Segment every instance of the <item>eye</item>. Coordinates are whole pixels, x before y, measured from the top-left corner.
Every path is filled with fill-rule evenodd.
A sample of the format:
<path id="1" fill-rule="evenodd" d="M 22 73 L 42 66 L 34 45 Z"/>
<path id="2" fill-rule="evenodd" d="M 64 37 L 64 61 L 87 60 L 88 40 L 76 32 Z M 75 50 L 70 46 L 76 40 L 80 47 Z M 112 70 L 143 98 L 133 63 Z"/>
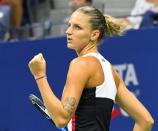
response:
<path id="1" fill-rule="evenodd" d="M 73 26 L 75 27 L 75 29 L 79 30 L 83 29 L 78 25 Z"/>

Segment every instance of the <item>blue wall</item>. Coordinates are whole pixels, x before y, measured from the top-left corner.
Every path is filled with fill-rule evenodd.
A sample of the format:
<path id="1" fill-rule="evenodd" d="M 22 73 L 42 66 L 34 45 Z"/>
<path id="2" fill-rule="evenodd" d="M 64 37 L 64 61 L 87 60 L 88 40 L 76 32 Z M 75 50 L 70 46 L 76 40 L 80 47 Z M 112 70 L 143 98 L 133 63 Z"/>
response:
<path id="1" fill-rule="evenodd" d="M 47 71 L 48 79 L 55 93 L 60 98 L 65 81 L 69 63 L 76 55 L 74 51 L 67 49 L 66 44 L 66 38 L 57 38 L 40 40 L 17 42 L 8 43 L 4 43 L 0 44 L 0 101 L 1 99 L 0 108 L 0 131 L 56 131 L 57 129 L 36 110 L 28 99 L 29 94 L 33 93 L 40 97 L 39 91 L 33 78 L 29 71 L 27 64 L 32 57 L 37 53 L 42 52 L 47 62 Z M 157 39 L 158 29 L 147 29 L 149 30 L 132 31 L 128 32 L 125 36 L 121 37 L 116 37 L 105 40 L 101 46 L 100 52 L 113 64 L 120 74 L 124 80 L 127 86 L 138 98 L 149 110 L 155 119 L 155 123 L 153 131 L 158 131 L 158 105 L 156 101 L 158 100 L 157 94 L 158 90 L 158 58 L 157 60 L 158 52 L 158 44 Z M 113 117 L 111 123 L 111 131 L 115 131 L 119 129 L 121 131 L 127 131 L 132 129 L 134 122 L 125 112 L 116 105 L 113 112 Z"/>

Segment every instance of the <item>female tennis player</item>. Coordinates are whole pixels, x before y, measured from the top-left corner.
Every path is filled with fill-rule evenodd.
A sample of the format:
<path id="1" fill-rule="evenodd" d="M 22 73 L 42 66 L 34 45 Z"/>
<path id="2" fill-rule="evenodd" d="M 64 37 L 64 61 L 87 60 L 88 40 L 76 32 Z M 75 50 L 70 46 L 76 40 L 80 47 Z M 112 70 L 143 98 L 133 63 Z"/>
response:
<path id="1" fill-rule="evenodd" d="M 121 35 L 123 32 L 122 25 L 116 22 L 118 21 L 110 16 L 105 16 L 97 9 L 93 7 L 89 6 L 85 6 L 78 9 L 72 14 L 70 18 L 68 23 L 68 27 L 66 32 L 67 36 L 67 47 L 76 51 L 78 57 L 73 59 L 70 64 L 68 72 L 67 77 L 66 83 L 64 88 L 61 100 L 56 97 L 51 88 L 47 80 L 46 71 L 46 61 L 41 53 L 37 55 L 29 62 L 29 66 L 30 70 L 34 77 L 36 81 L 42 97 L 44 103 L 51 117 L 55 124 L 59 128 L 67 126 L 69 131 L 109 131 L 110 120 L 113 107 L 115 101 L 135 120 L 135 124 L 132 131 L 151 131 L 154 121 L 152 117 L 146 108 L 141 103 L 126 87 L 123 81 L 110 63 L 99 53 L 98 48 L 102 38 L 109 36 L 116 35 Z"/>

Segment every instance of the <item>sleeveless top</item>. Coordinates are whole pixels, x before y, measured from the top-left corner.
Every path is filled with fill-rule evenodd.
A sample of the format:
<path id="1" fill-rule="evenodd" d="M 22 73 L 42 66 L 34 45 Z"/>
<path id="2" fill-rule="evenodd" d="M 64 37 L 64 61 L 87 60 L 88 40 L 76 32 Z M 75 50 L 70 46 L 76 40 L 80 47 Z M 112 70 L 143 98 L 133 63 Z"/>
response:
<path id="1" fill-rule="evenodd" d="M 85 55 L 82 57 L 91 56 L 92 56 L 98 59 L 101 64 L 105 78 L 104 76 L 104 82 L 100 85 L 96 87 L 92 88 L 87 88 L 85 87 L 82 93 L 79 104 L 77 108 L 75 113 L 69 123 L 67 127 L 69 131 L 109 131 L 109 127 L 111 118 L 111 114 L 113 107 L 117 91 L 115 83 L 111 70 L 111 66 L 110 64 L 101 54 L 97 53 L 89 53 Z"/>

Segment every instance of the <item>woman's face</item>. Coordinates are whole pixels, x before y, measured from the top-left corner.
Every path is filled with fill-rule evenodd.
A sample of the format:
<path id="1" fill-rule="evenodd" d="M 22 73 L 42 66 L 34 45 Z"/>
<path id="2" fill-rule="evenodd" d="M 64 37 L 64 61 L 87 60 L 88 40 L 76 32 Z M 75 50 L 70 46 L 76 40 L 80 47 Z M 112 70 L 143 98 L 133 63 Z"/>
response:
<path id="1" fill-rule="evenodd" d="M 89 24 L 89 19 L 90 17 L 85 14 L 81 13 L 83 12 L 77 11 L 75 12 L 74 12 L 70 18 L 68 23 L 68 27 L 66 32 L 67 36 L 67 47 L 71 49 L 73 49 L 77 51 L 81 51 L 90 41 L 91 40 L 91 36 L 92 32 L 90 22 Z"/>

